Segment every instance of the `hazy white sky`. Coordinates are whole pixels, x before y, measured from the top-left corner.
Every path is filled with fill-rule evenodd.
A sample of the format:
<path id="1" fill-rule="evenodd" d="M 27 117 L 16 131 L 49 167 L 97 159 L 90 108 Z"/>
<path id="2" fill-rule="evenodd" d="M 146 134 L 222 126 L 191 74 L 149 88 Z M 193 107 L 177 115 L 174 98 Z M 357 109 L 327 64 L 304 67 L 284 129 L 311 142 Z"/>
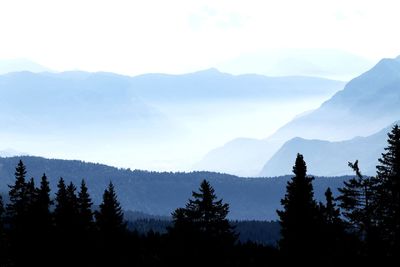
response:
<path id="1" fill-rule="evenodd" d="M 148 0 L 142 1 L 124 0 L 0 0 L 0 58 L 28 58 L 55 70 L 81 69 L 91 71 L 110 71 L 134 75 L 139 73 L 154 72 L 181 73 L 212 67 L 246 53 L 260 53 L 275 48 L 322 48 L 343 50 L 374 60 L 384 57 L 393 57 L 400 54 L 400 37 L 398 33 L 400 2 L 387 0 L 371 1 L 335 0 L 330 1 L 312 0 L 285 0 L 273 1 L 259 0 Z"/>

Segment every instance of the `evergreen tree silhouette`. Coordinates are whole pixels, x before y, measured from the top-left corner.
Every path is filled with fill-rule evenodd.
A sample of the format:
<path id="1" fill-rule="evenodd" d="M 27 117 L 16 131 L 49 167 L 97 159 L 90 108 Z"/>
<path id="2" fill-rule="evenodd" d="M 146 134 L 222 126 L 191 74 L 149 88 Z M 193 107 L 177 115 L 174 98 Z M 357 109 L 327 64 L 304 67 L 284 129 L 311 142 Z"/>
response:
<path id="1" fill-rule="evenodd" d="M 90 196 L 88 192 L 88 189 L 84 180 L 83 179 L 80 186 L 80 190 L 78 194 L 77 205 L 78 203 L 78 209 L 79 227 L 81 231 L 88 231 L 92 229 L 93 227 L 93 219 L 92 204 Z"/>
<path id="2" fill-rule="evenodd" d="M 56 194 L 56 205 L 54 213 L 55 213 L 55 220 L 58 230 L 63 232 L 67 234 L 75 233 L 78 227 L 78 223 L 79 219 L 78 218 L 79 214 L 78 205 L 78 199 L 76 195 L 76 189 L 75 185 L 71 182 L 67 187 L 63 179 L 64 178 L 60 178 L 58 185 L 58 191 Z"/>
<path id="3" fill-rule="evenodd" d="M 8 217 L 10 220 L 10 225 L 14 228 L 20 228 L 26 222 L 26 218 L 28 209 L 27 188 L 27 184 L 25 179 L 26 175 L 26 168 L 22 161 L 20 160 L 16 168 L 15 173 L 15 181 L 14 185 L 9 185 L 10 190 L 9 191 L 9 202 L 6 208 Z"/>
<path id="4" fill-rule="evenodd" d="M 321 203 L 319 204 L 320 216 L 321 216 L 320 220 L 321 224 L 320 227 L 321 237 L 320 241 L 323 248 L 322 252 L 325 258 L 331 260 L 331 264 L 338 257 L 343 257 L 346 253 L 345 249 L 347 245 L 346 243 L 347 237 L 345 230 L 344 224 L 341 218 L 340 210 L 336 205 L 331 189 L 328 187 L 325 193 L 326 204 Z"/>
<path id="5" fill-rule="evenodd" d="M 114 185 L 110 182 L 107 189 L 104 192 L 103 196 L 103 200 L 99 207 L 99 211 L 97 211 L 95 215 L 96 217 L 96 223 L 100 231 L 101 232 L 106 235 L 110 235 L 115 234 L 122 233 L 126 231 L 126 224 L 123 217 L 124 216 L 114 188 Z"/>
<path id="6" fill-rule="evenodd" d="M 398 125 L 394 125 L 392 129 L 388 134 L 388 145 L 385 149 L 385 153 L 382 153 L 382 156 L 379 160 L 379 164 L 377 167 L 377 178 L 379 182 L 378 190 L 377 194 L 379 198 L 378 213 L 380 216 L 379 221 L 382 231 L 383 238 L 388 247 L 387 255 L 398 256 L 400 249 L 400 129 Z"/>
<path id="7" fill-rule="evenodd" d="M 30 263 L 35 266 L 51 266 L 55 263 L 51 259 L 52 251 L 55 241 L 51 239 L 53 235 L 52 216 L 50 209 L 52 202 L 50 198 L 50 189 L 48 179 L 44 173 L 41 178 L 39 188 L 35 188 L 33 182 L 30 182 L 32 188 L 28 191 L 35 190 L 34 197 L 31 209 L 32 210 L 30 223 L 31 225 L 31 232 L 30 236 L 32 240 L 31 251 L 31 256 Z M 48 253 L 48 257 L 42 257 L 43 250 Z"/>
<path id="8" fill-rule="evenodd" d="M 2 196 L 0 194 L 0 266 L 8 266 L 6 265 L 8 253 L 7 252 L 6 238 L 4 230 L 4 216 L 5 210 Z"/>
<path id="9" fill-rule="evenodd" d="M 279 247 L 284 255 L 293 256 L 304 259 L 318 256 L 319 244 L 319 234 L 320 224 L 318 208 L 314 198 L 312 182 L 313 178 L 306 175 L 307 169 L 306 164 L 301 154 L 298 154 L 293 169 L 294 177 L 287 184 L 287 191 L 285 197 L 280 201 L 284 209 L 276 211 L 280 217 L 281 233 L 281 239 L 279 242 Z"/>
<path id="10" fill-rule="evenodd" d="M 178 244 L 178 249 L 182 249 L 188 258 L 192 257 L 196 257 L 199 263 L 207 260 L 213 258 L 217 263 L 221 263 L 228 258 L 226 255 L 234 244 L 237 238 L 227 218 L 229 211 L 229 204 L 222 202 L 222 199 L 217 200 L 217 196 L 215 195 L 215 191 L 208 181 L 203 180 L 201 184 L 198 192 L 192 192 L 192 199 L 189 200 L 185 208 L 179 208 L 172 213 L 173 219 L 173 226 L 169 229 L 169 233 L 174 242 Z"/>
<path id="11" fill-rule="evenodd" d="M 3 238 L 2 240 L 4 228 L 4 216 L 5 210 L 3 200 L 3 198 L 0 194 L 0 242 L 2 242 Z"/>
<path id="12" fill-rule="evenodd" d="M 35 210 L 39 229 L 43 232 L 49 232 L 51 227 L 52 221 L 52 216 L 50 210 L 50 208 L 53 203 L 53 202 L 50 197 L 50 193 L 51 191 L 48 179 L 46 175 L 47 174 L 43 174 L 41 179 L 40 186 L 37 190 L 36 196 L 37 194 L 36 206 Z"/>
<path id="13" fill-rule="evenodd" d="M 64 179 L 60 178 L 58 183 L 57 186 L 58 190 L 56 193 L 56 200 L 55 198 L 56 203 L 54 213 L 55 223 L 58 230 L 59 231 L 63 231 L 67 226 L 68 216 L 66 210 L 67 205 L 68 206 L 67 201 L 68 203 L 67 191 Z"/>
<path id="14" fill-rule="evenodd" d="M 100 263 L 106 266 L 116 266 L 125 261 L 124 257 L 127 253 L 125 253 L 127 246 L 125 246 L 127 234 L 126 222 L 124 220 L 124 216 L 113 185 L 111 181 L 103 195 L 103 200 L 99 207 L 99 210 L 95 212 L 96 222 L 96 227 L 97 225 L 100 241 L 100 251 L 102 251 L 101 256 L 96 260 L 100 260 Z M 128 253 L 132 255 L 132 250 Z"/>
<path id="15" fill-rule="evenodd" d="M 379 234 L 378 233 L 379 227 L 376 220 L 377 214 L 377 203 L 379 202 L 376 195 L 378 183 L 374 177 L 366 177 L 362 175 L 358 165 L 358 159 L 353 163 L 349 162 L 349 166 L 355 171 L 356 177 L 344 182 L 344 186 L 338 190 L 341 194 L 338 198 L 340 207 L 343 211 L 342 213 L 347 223 L 350 230 L 355 231 L 364 243 L 364 247 L 361 253 L 370 255 L 373 254 L 379 254 L 380 249 L 378 245 Z"/>

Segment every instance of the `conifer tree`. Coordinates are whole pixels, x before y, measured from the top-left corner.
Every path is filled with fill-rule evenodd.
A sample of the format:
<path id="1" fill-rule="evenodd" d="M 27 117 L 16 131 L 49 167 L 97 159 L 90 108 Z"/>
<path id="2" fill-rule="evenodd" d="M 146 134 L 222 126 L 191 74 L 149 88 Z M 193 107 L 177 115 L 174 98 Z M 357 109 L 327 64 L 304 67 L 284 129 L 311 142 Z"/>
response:
<path id="1" fill-rule="evenodd" d="M 172 241 L 176 243 L 178 251 L 183 251 L 187 259 L 195 257 L 198 263 L 202 262 L 206 262 L 211 259 L 218 264 L 226 263 L 226 254 L 233 245 L 237 238 L 227 218 L 229 211 L 229 205 L 222 202 L 222 198 L 218 200 L 214 190 L 208 181 L 203 180 L 200 186 L 199 192 L 192 192 L 192 199 L 189 200 L 185 208 L 178 208 L 172 213 L 173 219 L 173 225 L 169 230 L 169 234 Z"/>
<path id="2" fill-rule="evenodd" d="M 88 189 L 84 180 L 83 179 L 80 186 L 80 190 L 78 194 L 78 200 L 77 198 L 78 208 L 79 228 L 84 231 L 87 231 L 93 228 L 93 219 L 92 204 L 90 196 L 88 192 Z"/>
<path id="3" fill-rule="evenodd" d="M 114 187 L 114 185 L 110 182 L 107 189 L 104 191 L 102 204 L 101 202 L 99 211 L 96 212 L 96 222 L 97 226 L 102 233 L 106 235 L 110 235 L 115 234 L 122 233 L 126 231 L 126 224 L 124 220 L 122 209 L 118 200 L 117 201 L 117 196 Z"/>
<path id="4" fill-rule="evenodd" d="M 3 218 L 5 210 L 4 207 L 3 198 L 0 194 L 0 242 L 2 242 L 2 238 L 4 223 L 4 216 Z"/>
<path id="5" fill-rule="evenodd" d="M 295 175 L 287 185 L 287 192 L 285 196 L 281 201 L 284 210 L 278 210 L 277 212 L 280 218 L 281 232 L 281 239 L 279 243 L 279 247 L 284 254 L 302 257 L 311 257 L 311 255 L 319 254 L 315 252 L 319 250 L 319 231 L 320 225 L 318 208 L 314 197 L 312 182 L 313 178 L 306 175 L 307 169 L 306 164 L 301 154 L 298 154 L 293 168 L 293 172 Z"/>
<path id="6" fill-rule="evenodd" d="M 378 183 L 374 177 L 366 177 L 362 175 L 358 165 L 358 160 L 353 163 L 349 162 L 349 166 L 355 171 L 356 177 L 344 182 L 344 186 L 338 190 L 341 194 L 338 198 L 340 207 L 343 211 L 342 213 L 346 221 L 349 230 L 355 231 L 364 243 L 364 247 L 361 253 L 365 254 L 378 253 L 379 247 L 377 247 L 378 243 L 378 229 L 379 227 L 377 223 L 377 197 L 376 195 Z"/>
<path id="7" fill-rule="evenodd" d="M 378 209 L 380 228 L 383 229 L 382 235 L 384 240 L 388 246 L 388 255 L 399 255 L 400 247 L 400 129 L 398 125 L 394 125 L 392 129 L 388 134 L 388 145 L 385 149 L 385 152 L 379 160 L 379 164 L 377 167 L 377 179 L 379 183 L 377 194 L 379 198 Z"/>
<path id="8" fill-rule="evenodd" d="M 58 183 L 57 186 L 58 190 L 56 193 L 56 204 L 54 212 L 55 222 L 58 229 L 61 230 L 65 229 L 68 226 L 66 226 L 68 218 L 67 219 L 68 216 L 66 210 L 68 200 L 67 195 L 67 191 L 65 183 L 63 178 L 60 178 Z"/>
<path id="9" fill-rule="evenodd" d="M 320 224 L 321 244 L 324 248 L 322 251 L 326 258 L 330 259 L 334 259 L 339 256 L 343 256 L 345 252 L 345 244 L 346 235 L 344 225 L 341 219 L 340 210 L 336 206 L 335 200 L 332 192 L 330 188 L 328 187 L 325 193 L 325 204 L 321 203 L 319 205 L 320 214 L 321 218 L 320 217 L 321 226 Z"/>
<path id="10" fill-rule="evenodd" d="M 53 202 L 51 201 L 50 194 L 50 186 L 46 175 L 44 174 L 43 174 L 41 179 L 40 186 L 37 190 L 36 211 L 37 220 L 39 227 L 42 231 L 49 231 L 51 226 L 51 217 L 50 206 L 51 206 Z"/>
<path id="11" fill-rule="evenodd" d="M 323 206 L 322 211 L 324 218 L 325 223 L 329 225 L 333 225 L 341 223 L 339 207 L 337 209 L 336 204 L 331 189 L 328 187 L 325 193 L 325 196 L 326 204 Z"/>
<path id="12" fill-rule="evenodd" d="M 2 196 L 0 194 L 0 266 L 6 266 L 6 264 L 7 258 L 6 260 L 7 254 L 8 254 L 6 250 L 7 248 L 4 230 L 4 217 L 5 210 Z"/>
<path id="13" fill-rule="evenodd" d="M 26 218 L 28 208 L 27 191 L 27 184 L 25 179 L 26 175 L 26 168 L 21 159 L 16 167 L 15 174 L 15 181 L 14 185 L 9 185 L 10 190 L 9 191 L 9 203 L 7 206 L 7 213 L 11 223 L 12 227 L 17 228 L 26 222 Z"/>

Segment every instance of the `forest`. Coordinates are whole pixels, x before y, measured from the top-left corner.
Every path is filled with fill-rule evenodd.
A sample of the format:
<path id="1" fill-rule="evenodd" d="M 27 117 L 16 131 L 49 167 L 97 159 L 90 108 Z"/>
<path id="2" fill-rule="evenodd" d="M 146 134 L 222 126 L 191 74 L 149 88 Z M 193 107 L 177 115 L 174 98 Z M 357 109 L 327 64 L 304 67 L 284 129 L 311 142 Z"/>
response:
<path id="1" fill-rule="evenodd" d="M 60 177 L 54 199 L 45 173 L 41 178 L 40 184 L 35 184 L 35 180 L 27 177 L 26 165 L 20 160 L 15 169 L 15 181 L 9 185 L 7 202 L 0 198 L 0 266 L 203 266 L 212 264 L 218 266 L 275 266 L 287 263 L 304 263 L 321 266 L 342 266 L 345 259 L 395 258 L 399 255 L 400 233 L 400 128 L 396 124 L 388 135 L 388 142 L 377 167 L 376 176 L 371 177 L 363 175 L 357 160 L 348 164 L 354 171 L 354 177 L 344 181 L 337 196 L 333 195 L 331 188 L 326 188 L 325 201 L 317 201 L 314 196 L 313 177 L 307 175 L 307 165 L 302 155 L 298 153 L 293 168 L 293 176 L 286 186 L 286 194 L 282 196 L 280 209 L 276 211 L 279 218 L 280 236 L 277 245 L 268 245 L 255 242 L 246 242 L 239 239 L 241 229 L 240 224 L 229 221 L 227 217 L 230 211 L 229 204 L 220 199 L 210 183 L 205 178 L 184 207 L 177 208 L 172 214 L 172 221 L 164 227 L 165 231 L 137 231 L 126 221 L 114 186 L 111 182 L 104 190 L 101 204 L 95 208 L 84 179 L 78 186 Z"/>

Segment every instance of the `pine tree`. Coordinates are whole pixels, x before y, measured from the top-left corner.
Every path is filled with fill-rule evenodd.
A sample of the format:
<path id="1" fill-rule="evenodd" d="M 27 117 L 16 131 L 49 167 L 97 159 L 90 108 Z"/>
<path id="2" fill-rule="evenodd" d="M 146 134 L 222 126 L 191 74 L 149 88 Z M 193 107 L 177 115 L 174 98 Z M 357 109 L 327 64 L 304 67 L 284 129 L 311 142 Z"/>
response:
<path id="1" fill-rule="evenodd" d="M 2 242 L 2 237 L 4 226 L 4 217 L 3 217 L 5 212 L 3 200 L 3 198 L 0 194 L 0 242 Z"/>
<path id="2" fill-rule="evenodd" d="M 7 266 L 6 263 L 8 255 L 7 250 L 6 252 L 7 248 L 4 230 L 4 217 L 5 210 L 2 196 L 0 194 L 0 266 Z"/>
<path id="3" fill-rule="evenodd" d="M 378 253 L 379 248 L 377 247 L 378 239 L 378 228 L 376 216 L 377 216 L 377 203 L 376 192 L 378 184 L 377 180 L 373 177 L 366 177 L 362 175 L 358 165 L 358 160 L 353 163 L 349 162 L 349 166 L 355 171 L 356 177 L 344 182 L 344 186 L 338 190 L 341 194 L 338 198 L 340 207 L 343 211 L 343 215 L 350 231 L 355 231 L 360 238 L 364 243 L 364 247 L 361 253 L 365 254 Z"/>
<path id="4" fill-rule="evenodd" d="M 379 182 L 379 186 L 377 191 L 379 199 L 378 207 L 380 218 L 379 217 L 380 228 L 383 229 L 383 238 L 389 247 L 388 252 L 389 255 L 399 255 L 400 247 L 400 129 L 398 125 L 394 125 L 390 133 L 388 133 L 388 145 L 385 149 L 385 152 L 379 160 L 379 164 L 377 167 L 377 178 Z"/>
<path id="5" fill-rule="evenodd" d="M 306 172 L 307 170 L 306 164 L 301 154 L 298 154 L 293 168 L 293 172 L 295 175 L 287 185 L 287 192 L 284 199 L 280 200 L 284 210 L 278 210 L 277 212 L 280 218 L 281 232 L 281 239 L 278 246 L 285 255 L 291 255 L 304 258 L 307 257 L 312 257 L 312 255 L 318 255 L 317 250 L 318 252 L 319 226 L 320 228 L 319 215 L 317 205 L 314 199 L 312 182 L 313 178 L 307 176 Z"/>
<path id="6" fill-rule="evenodd" d="M 79 226 L 82 231 L 87 231 L 92 229 L 93 225 L 93 219 L 92 204 L 90 196 L 88 192 L 88 189 L 84 180 L 83 179 L 80 186 L 80 190 L 78 194 L 78 198 L 77 200 L 78 206 L 78 210 Z"/>
<path id="7" fill-rule="evenodd" d="M 28 209 L 27 188 L 27 184 L 25 179 L 26 175 L 26 168 L 22 161 L 20 160 L 16 168 L 15 173 L 15 181 L 14 185 L 9 185 L 10 190 L 9 191 L 9 199 L 10 201 L 6 208 L 7 210 L 7 214 L 10 219 L 11 224 L 13 228 L 18 228 L 26 222 L 26 217 Z"/>
<path id="8" fill-rule="evenodd" d="M 321 216 L 320 220 L 321 224 L 320 227 L 321 241 L 323 248 L 324 248 L 322 252 L 325 258 L 333 260 L 338 257 L 343 256 L 345 252 L 344 249 L 346 246 L 345 241 L 347 237 L 345 231 L 344 225 L 341 219 L 340 210 L 336 206 L 335 200 L 332 192 L 330 188 L 328 187 L 325 193 L 326 204 L 321 203 L 319 204 L 320 216 Z"/>
<path id="9" fill-rule="evenodd" d="M 55 221 L 57 228 L 61 231 L 67 228 L 68 215 L 66 211 L 67 204 L 68 202 L 67 191 L 65 183 L 63 178 L 60 178 L 58 183 L 57 186 L 58 190 L 56 194 L 56 204 L 54 212 Z"/>
<path id="10" fill-rule="evenodd" d="M 178 208 L 172 213 L 173 219 L 173 225 L 169 230 L 170 237 L 177 246 L 178 251 L 183 249 L 186 259 L 195 257 L 198 262 L 205 262 L 209 259 L 215 259 L 215 262 L 221 264 L 227 259 L 226 254 L 233 245 L 237 238 L 237 236 L 234 232 L 232 227 L 226 217 L 229 212 L 229 205 L 222 202 L 222 198 L 218 200 L 214 190 L 208 181 L 203 180 L 200 186 L 199 192 L 192 192 L 192 199 L 189 200 L 185 208 Z"/>
<path id="11" fill-rule="evenodd" d="M 37 190 L 37 192 L 36 209 L 35 207 L 36 212 L 37 220 L 39 228 L 42 231 L 49 231 L 51 226 L 51 217 L 50 206 L 51 206 L 53 202 L 51 201 L 50 194 L 50 186 L 46 175 L 44 174 L 43 174 L 41 179 L 40 186 Z"/>
<path id="12" fill-rule="evenodd" d="M 322 211 L 324 218 L 325 223 L 329 225 L 333 225 L 341 223 L 340 214 L 339 208 L 336 207 L 336 204 L 331 189 L 328 187 L 325 193 L 325 196 L 326 204 L 323 206 Z"/>
<path id="13" fill-rule="evenodd" d="M 100 231 L 101 232 L 106 235 L 111 235 L 126 232 L 126 224 L 124 220 L 122 209 L 118 200 L 115 192 L 114 185 L 110 181 L 108 188 L 104 191 L 102 204 L 101 202 L 99 211 L 96 212 L 96 223 Z"/>

